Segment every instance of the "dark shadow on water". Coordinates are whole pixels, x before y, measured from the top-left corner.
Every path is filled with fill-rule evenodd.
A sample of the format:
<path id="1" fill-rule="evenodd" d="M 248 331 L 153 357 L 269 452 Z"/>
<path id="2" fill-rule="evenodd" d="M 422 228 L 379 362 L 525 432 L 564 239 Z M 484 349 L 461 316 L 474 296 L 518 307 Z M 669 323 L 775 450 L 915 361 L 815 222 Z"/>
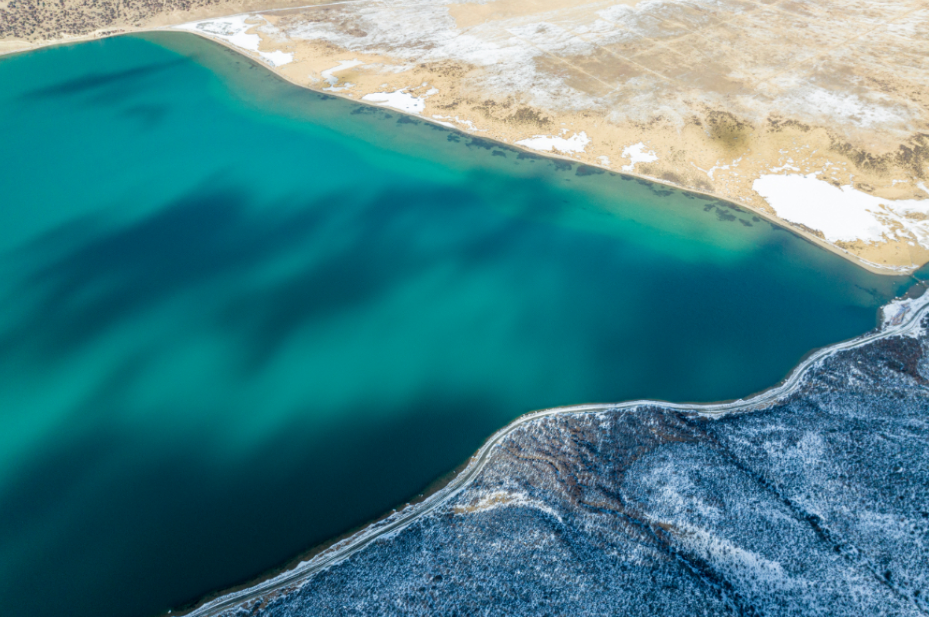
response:
<path id="1" fill-rule="evenodd" d="M 221 241 L 224 236 L 241 230 L 243 201 L 235 192 L 192 195 L 130 227 L 113 230 L 100 229 L 96 238 L 40 268 L 23 286 L 23 292 L 43 290 L 43 298 L 33 310 L 30 320 L 2 338 L 2 346 L 41 341 L 50 357 L 68 354 L 91 341 L 105 329 L 160 300 L 221 273 L 236 268 L 259 256 L 253 247 L 240 244 L 232 246 Z"/>
<path id="2" fill-rule="evenodd" d="M 152 76 L 187 64 L 187 59 L 179 59 L 150 65 L 106 73 L 93 73 L 74 79 L 58 83 L 54 85 L 35 89 L 20 95 L 25 101 L 34 101 L 45 98 L 53 98 L 94 93 L 105 89 L 111 92 L 131 87 L 133 83 Z"/>
<path id="3" fill-rule="evenodd" d="M 427 393 L 366 423 L 335 425 L 323 433 L 309 434 L 298 426 L 287 426 L 250 456 L 218 470 L 209 453 L 194 443 L 176 444 L 169 456 L 155 450 L 160 445 L 88 422 L 52 455 L 40 456 L 20 472 L 0 499 L 0 547 L 7 545 L 19 534 L 29 532 L 40 538 L 56 531 L 53 555 L 40 549 L 20 560 L 15 571 L 1 572 L 0 591 L 6 614 L 138 616 L 152 614 L 193 602 L 209 591 L 247 580 L 294 557 L 295 547 L 310 547 L 367 521 L 414 496 L 434 478 L 425 469 L 451 469 L 479 445 L 502 410 L 478 394 L 461 398 Z M 119 414 L 105 394 L 87 403 L 101 414 Z M 83 485 L 80 502 L 68 498 L 69 491 Z M 348 410 L 347 417 L 363 416 L 363 410 Z"/>
<path id="4" fill-rule="evenodd" d="M 668 240 L 657 230 L 635 223 L 637 202 L 607 225 L 624 225 L 615 235 L 560 223 L 597 205 L 580 193 L 551 188 L 609 180 L 621 199 L 638 186 L 628 177 L 610 178 L 587 166 L 546 158 L 460 133 L 434 134 L 435 125 L 398 124 L 393 114 L 340 101 L 349 120 L 352 113 L 377 115 L 393 131 L 428 133 L 443 145 L 502 164 L 532 165 L 545 179 L 474 176 L 448 186 L 429 185 L 422 177 L 364 184 L 364 169 L 340 193 L 309 198 L 299 190 L 279 203 L 263 202 L 227 181 L 209 182 L 145 218 L 119 225 L 100 214 L 66 224 L 5 257 L 27 269 L 10 296 L 19 312 L 0 329 L 0 367 L 32 372 L 53 387 L 61 364 L 83 377 L 81 362 L 119 335 L 164 324 L 148 316 L 177 300 L 182 309 L 165 312 L 180 335 L 153 343 L 143 335 L 114 365 L 88 393 L 70 398 L 61 423 L 12 471 L 0 497 L 0 593 L 2 614 L 130 617 L 153 613 L 249 578 L 396 505 L 466 458 L 488 435 L 514 417 L 535 407 L 644 397 L 704 401 L 750 393 L 778 381 L 810 347 L 862 332 L 873 325 L 873 306 L 856 303 L 837 276 L 798 274 L 797 237 L 772 233 L 726 262 L 690 260 L 648 246 Z M 197 407 L 184 390 L 159 392 L 168 409 L 152 409 L 135 388 L 147 379 L 162 387 L 159 364 L 181 338 L 208 330 L 230 349 L 229 376 L 195 385 L 237 395 L 238 384 L 269 370 L 312 328 L 360 313 L 421 282 L 410 319 L 388 325 L 415 339 L 421 321 L 437 317 L 451 322 L 456 335 L 438 345 L 443 379 L 419 382 L 388 401 L 352 398 L 340 408 L 318 410 L 298 371 L 281 379 L 302 394 L 267 436 L 224 436 L 252 427 L 242 409 Z M 116 102 L 111 108 L 153 129 L 167 117 L 159 107 L 129 101 L 175 63 L 170 62 L 92 75 L 28 93 L 25 102 L 60 96 Z M 712 198 L 688 195 L 681 205 L 735 233 L 746 233 L 747 212 Z M 658 200 L 681 192 L 636 178 Z M 472 314 L 448 310 L 476 299 Z M 509 320 L 483 331 L 483 323 L 502 315 Z M 500 189 L 497 196 L 476 190 L 484 183 Z M 494 379 L 481 381 L 483 367 L 495 368 Z M 337 100 L 300 94 L 306 101 Z M 203 424 L 183 422 L 203 413 Z M 366 379 L 381 376 L 368 365 Z"/>
<path id="5" fill-rule="evenodd" d="M 97 218 L 74 222 L 39 239 L 19 255 L 33 253 L 42 265 L 22 282 L 19 294 L 39 297 L 22 322 L 0 335 L 0 348 L 33 350 L 39 363 L 56 363 L 87 346 L 114 327 L 184 293 L 239 278 L 278 259 L 322 252 L 291 273 L 259 284 L 251 290 L 223 288 L 215 298 L 227 303 L 218 318 L 250 341 L 246 346 L 255 361 L 273 354 L 277 347 L 303 325 L 363 306 L 433 267 L 450 264 L 463 273 L 480 265 L 491 267 L 497 259 L 526 249 L 518 241 L 527 239 L 526 224 L 504 217 L 481 217 L 481 207 L 472 193 L 454 189 L 387 191 L 361 201 L 331 196 L 280 209 L 287 215 L 251 212 L 246 191 L 216 191 L 204 187 L 130 226 L 111 229 Z M 524 193 L 522 210 L 553 217 L 564 207 L 545 198 L 538 187 Z M 344 240 L 330 244 L 333 234 Z"/>
<path id="6" fill-rule="evenodd" d="M 65 362 L 110 332 L 185 294 L 192 294 L 204 320 L 236 341 L 246 375 L 263 367 L 302 329 L 379 304 L 382 298 L 441 268 L 456 282 L 483 284 L 484 277 L 510 277 L 510 288 L 493 287 L 500 309 L 516 311 L 520 318 L 506 343 L 541 349 L 548 345 L 575 345 L 576 360 L 588 363 L 586 380 L 599 385 L 586 393 L 587 400 L 609 400 L 642 395 L 697 399 L 714 395 L 689 368 L 700 345 L 729 345 L 748 361 L 755 345 L 766 342 L 758 323 L 784 323 L 781 297 L 799 296 L 772 260 L 782 243 L 799 242 L 790 235 L 757 250 L 752 268 L 760 283 L 745 281 L 738 283 L 744 307 L 727 316 L 717 313 L 732 293 L 731 271 L 708 264 L 688 269 L 675 260 L 650 259 L 647 273 L 633 268 L 643 247 L 630 239 L 551 226 L 569 206 L 543 183 L 524 182 L 510 192 L 508 216 L 481 204 L 480 197 L 462 188 L 392 189 L 352 198 L 335 195 L 256 208 L 245 191 L 218 191 L 204 186 L 145 219 L 114 229 L 97 220 L 74 223 L 33 243 L 31 261 L 42 264 L 22 282 L 18 295 L 36 298 L 20 321 L 0 334 L 4 362 L 32 360 L 38 368 Z M 659 391 L 629 390 L 615 376 L 646 369 L 676 377 Z M 657 301 L 671 290 L 685 298 L 704 298 L 684 310 L 672 299 Z M 63 251 L 59 241 L 71 232 L 82 239 Z M 711 202 L 707 215 L 737 218 Z M 816 308 L 796 306 L 797 319 L 813 317 Z M 644 298 L 654 298 L 647 314 L 633 308 Z M 260 275 L 283 261 L 292 265 L 271 276 Z M 725 336 L 725 331 L 742 328 L 747 334 L 736 338 Z M 806 334 L 795 334 L 791 344 L 801 349 Z M 545 406 L 579 401 L 539 400 Z M 631 331 L 625 320 L 635 315 L 638 323 Z"/>
<path id="7" fill-rule="evenodd" d="M 246 213 L 246 192 L 199 190 L 129 227 L 110 229 L 98 220 L 69 223 L 66 230 L 51 233 L 34 243 L 33 250 L 57 253 L 50 263 L 44 265 L 23 283 L 23 293 L 41 291 L 42 298 L 32 311 L 29 320 L 0 338 L 2 346 L 41 342 L 50 358 L 66 355 L 92 340 L 106 329 L 180 293 L 261 264 L 276 256 L 299 248 L 327 216 L 325 208 L 305 208 L 286 218 L 268 216 L 258 220 Z M 59 253 L 51 245 L 76 231 L 86 239 L 67 253 Z M 96 226 L 96 236 L 88 237 Z"/>
<path id="8" fill-rule="evenodd" d="M 512 282 L 493 301 L 495 307 L 518 312 L 511 341 L 538 355 L 570 358 L 571 366 L 552 364 L 553 374 L 569 369 L 590 378 L 574 400 L 559 400 L 546 382 L 526 394 L 524 408 L 510 408 L 505 375 L 493 392 L 437 387 L 407 394 L 402 404 L 377 402 L 338 411 L 339 418 L 323 428 L 301 425 L 299 412 L 252 451 L 225 458 L 210 451 L 211 435 L 186 432 L 178 439 L 122 431 L 108 420 L 159 411 L 134 409 L 131 387 L 147 363 L 147 349 L 140 349 L 73 409 L 74 422 L 49 452 L 39 451 L 17 471 L 0 504 L 0 548 L 19 538 L 45 538 L 45 549 L 16 555 L 14 571 L 0 574 L 0 593 L 30 605 L 5 607 L 16 613 L 131 616 L 154 612 L 197 599 L 209 590 L 242 582 L 320 542 L 385 512 L 467 457 L 487 435 L 514 416 L 539 406 L 643 397 L 698 397 L 706 374 L 695 370 L 729 332 L 741 333 L 720 350 L 732 361 L 714 374 L 722 391 L 732 392 L 743 367 L 768 362 L 773 369 L 758 370 L 759 389 L 778 380 L 808 348 L 810 334 L 799 335 L 761 358 L 756 351 L 769 340 L 758 324 L 773 323 L 791 291 L 791 279 L 776 276 L 772 251 L 758 253 L 749 271 L 766 285 L 704 263 L 691 269 L 676 261 L 651 259 L 647 272 L 630 267 L 637 250 L 631 240 L 550 225 L 563 212 L 562 195 L 527 181 L 510 194 L 516 216 L 502 215 L 465 189 L 394 189 L 354 198 L 335 196 L 277 204 L 253 204 L 246 191 L 199 189 L 145 219 L 118 228 L 94 218 L 48 234 L 19 255 L 39 265 L 18 291 L 38 299 L 21 321 L 0 336 L 5 361 L 32 360 L 39 369 L 71 360 L 125 323 L 181 295 L 196 292 L 210 321 L 231 338 L 244 358 L 242 379 L 264 368 L 301 329 L 367 306 L 436 268 L 449 270 L 455 283 L 492 271 Z M 771 315 L 730 307 L 733 289 L 757 312 L 770 305 Z M 252 276 L 281 262 L 292 265 L 276 276 Z M 648 312 L 630 313 L 628 307 L 651 298 Z M 797 310 L 798 323 L 818 312 Z M 56 593 L 44 593 L 52 580 Z"/>

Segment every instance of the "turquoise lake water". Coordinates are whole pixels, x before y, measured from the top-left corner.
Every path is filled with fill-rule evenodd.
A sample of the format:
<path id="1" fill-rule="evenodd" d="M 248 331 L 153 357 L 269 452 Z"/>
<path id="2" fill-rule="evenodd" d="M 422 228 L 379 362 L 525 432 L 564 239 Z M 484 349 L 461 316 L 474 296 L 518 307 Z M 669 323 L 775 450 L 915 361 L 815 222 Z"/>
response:
<path id="1" fill-rule="evenodd" d="M 553 406 L 648 397 L 678 402 L 739 398 L 777 383 L 809 350 L 871 330 L 880 305 L 907 288 L 909 279 L 875 276 L 740 209 L 651 184 L 529 155 L 399 115 L 298 89 L 224 48 L 186 34 L 157 34 L 53 48 L 0 60 L 0 582 L 0 611 L 5 615 L 148 616 L 251 577 L 398 505 L 465 460 L 489 434 L 524 412 Z"/>

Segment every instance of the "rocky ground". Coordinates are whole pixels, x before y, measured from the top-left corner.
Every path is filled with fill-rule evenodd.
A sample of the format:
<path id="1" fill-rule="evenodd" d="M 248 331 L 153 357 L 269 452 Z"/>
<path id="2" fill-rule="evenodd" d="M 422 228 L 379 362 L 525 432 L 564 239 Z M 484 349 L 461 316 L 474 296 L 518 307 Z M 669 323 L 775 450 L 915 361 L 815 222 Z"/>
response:
<path id="1" fill-rule="evenodd" d="M 807 374 L 799 391 L 767 410 L 715 419 L 654 407 L 635 411 L 551 416 L 527 423 L 504 438 L 474 482 L 448 502 L 397 533 L 383 538 L 303 583 L 225 611 L 224 615 L 275 617 L 323 615 L 793 615 L 924 615 L 929 613 L 929 373 L 929 336 L 894 337 L 833 356 Z"/>

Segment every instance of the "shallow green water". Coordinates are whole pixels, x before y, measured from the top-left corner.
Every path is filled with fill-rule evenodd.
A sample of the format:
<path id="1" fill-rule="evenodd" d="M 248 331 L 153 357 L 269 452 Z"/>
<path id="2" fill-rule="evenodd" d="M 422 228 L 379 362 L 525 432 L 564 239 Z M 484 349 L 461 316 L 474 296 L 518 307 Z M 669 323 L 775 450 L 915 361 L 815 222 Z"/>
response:
<path id="1" fill-rule="evenodd" d="M 465 459 L 491 433 L 525 411 L 559 405 L 646 397 L 678 401 L 707 401 L 744 396 L 776 383 L 810 350 L 873 328 L 878 306 L 905 288 L 906 280 L 873 276 L 741 210 L 641 182 L 525 155 L 398 115 L 299 90 L 226 50 L 186 34 L 158 34 L 50 49 L 0 60 L 0 509 L 0 610 L 6 615 L 149 615 L 250 577 L 395 506 Z"/>

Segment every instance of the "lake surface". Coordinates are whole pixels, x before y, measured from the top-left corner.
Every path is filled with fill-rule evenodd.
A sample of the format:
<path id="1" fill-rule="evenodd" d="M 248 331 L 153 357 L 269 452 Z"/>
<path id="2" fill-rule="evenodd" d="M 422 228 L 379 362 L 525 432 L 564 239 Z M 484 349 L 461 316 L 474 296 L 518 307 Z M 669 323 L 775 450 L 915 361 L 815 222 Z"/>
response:
<path id="1" fill-rule="evenodd" d="M 190 35 L 163 33 L 47 49 L 0 60 L 0 565 L 0 610 L 6 615 L 147 616 L 243 581 L 404 502 L 466 459 L 491 433 L 525 411 L 561 405 L 649 397 L 677 402 L 739 398 L 777 383 L 809 350 L 863 333 L 875 325 L 878 306 L 907 288 L 909 279 L 875 276 L 735 207 L 628 178 L 529 155 L 400 115 L 297 89 L 233 52 Z"/>

